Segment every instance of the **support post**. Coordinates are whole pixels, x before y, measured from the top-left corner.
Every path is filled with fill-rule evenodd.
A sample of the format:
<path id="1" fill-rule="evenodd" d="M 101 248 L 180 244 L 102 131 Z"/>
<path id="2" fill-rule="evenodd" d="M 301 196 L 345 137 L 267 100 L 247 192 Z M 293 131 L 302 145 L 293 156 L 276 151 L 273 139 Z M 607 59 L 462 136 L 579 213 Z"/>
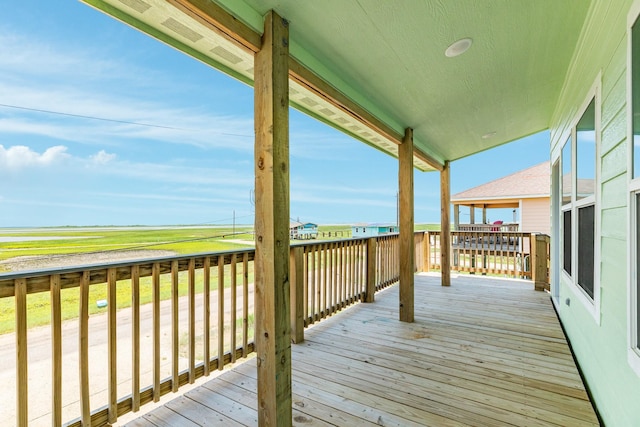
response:
<path id="1" fill-rule="evenodd" d="M 441 274 L 442 286 L 450 286 L 450 259 L 451 247 L 450 243 L 451 239 L 450 220 L 450 165 L 449 161 L 445 161 L 444 167 L 440 174 L 441 188 L 441 245 L 440 249 L 441 253 Z"/>
<path id="2" fill-rule="evenodd" d="M 304 249 L 302 246 L 298 246 L 290 248 L 290 301 L 291 311 L 290 315 L 291 323 L 291 342 L 298 344 L 304 342 L 304 298 L 303 294 L 304 278 L 304 265 L 303 261 Z"/>
<path id="3" fill-rule="evenodd" d="M 487 224 L 487 211 L 486 204 L 483 204 L 482 207 L 482 224 Z"/>
<path id="4" fill-rule="evenodd" d="M 531 240 L 531 258 L 532 280 L 534 283 L 534 287 L 536 291 L 543 291 L 550 288 L 550 287 L 547 281 L 547 261 L 548 257 L 547 250 L 548 247 L 547 242 L 548 236 L 541 234 L 532 234 L 530 238 Z"/>
<path id="5" fill-rule="evenodd" d="M 376 261 L 377 257 L 376 253 L 377 239 L 376 237 L 371 237 L 367 239 L 366 269 L 366 289 L 364 303 L 370 303 L 374 302 L 375 296 L 374 298 L 376 287 L 375 277 L 376 275 Z"/>
<path id="6" fill-rule="evenodd" d="M 475 224 L 475 206 L 473 203 L 470 207 L 470 224 Z"/>
<path id="7" fill-rule="evenodd" d="M 28 364 L 27 351 L 28 347 L 27 338 L 27 284 L 26 279 L 22 278 L 14 280 L 15 290 L 15 331 L 16 369 L 16 425 L 20 427 L 25 427 L 29 425 L 28 416 Z"/>
<path id="8" fill-rule="evenodd" d="M 429 272 L 431 265 L 431 235 L 430 231 L 425 231 L 424 235 L 423 244 L 423 266 L 424 264 L 423 272 Z"/>
<path id="9" fill-rule="evenodd" d="M 400 213 L 399 246 L 399 279 L 400 295 L 399 308 L 401 321 L 414 322 L 414 273 L 415 255 L 414 232 L 414 194 L 413 171 L 413 132 L 412 128 L 406 128 L 403 140 L 398 149 L 399 169 L 399 209 Z"/>
<path id="10" fill-rule="evenodd" d="M 255 54 L 254 90 L 255 102 L 255 245 L 255 307 L 256 329 L 258 422 L 259 426 L 292 426 L 292 415 L 289 260 L 289 107 L 288 84 L 289 35 L 288 22 L 272 10 L 265 15 L 261 50 Z"/>
<path id="11" fill-rule="evenodd" d="M 460 210 L 460 206 L 459 204 L 455 204 L 454 207 L 454 230 L 458 231 L 459 229 L 460 219 L 459 221 Z"/>

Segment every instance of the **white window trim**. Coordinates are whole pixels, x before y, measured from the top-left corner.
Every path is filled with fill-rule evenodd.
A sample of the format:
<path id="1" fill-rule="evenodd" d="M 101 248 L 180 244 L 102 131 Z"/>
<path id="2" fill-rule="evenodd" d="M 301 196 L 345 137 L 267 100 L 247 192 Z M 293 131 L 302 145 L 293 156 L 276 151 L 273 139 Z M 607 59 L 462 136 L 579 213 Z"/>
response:
<path id="1" fill-rule="evenodd" d="M 561 183 L 560 187 L 559 204 L 561 231 L 562 231 L 559 235 L 562 241 L 562 244 L 559 263 L 561 274 L 565 281 L 572 282 L 574 274 L 574 258 L 573 245 L 574 239 L 573 222 L 573 214 L 571 218 L 572 226 L 571 233 L 572 253 L 571 251 L 572 265 L 571 272 L 567 272 L 564 268 L 564 255 L 565 251 L 564 232 L 564 213 L 567 211 L 571 211 L 574 199 L 573 187 L 575 186 L 572 178 L 572 189 L 569 203 L 563 203 L 564 192 L 565 190 L 563 186 L 563 171 L 565 159 L 563 155 L 564 148 L 568 143 L 571 147 L 571 175 L 574 176 L 574 158 L 576 157 L 574 154 L 574 137 L 573 132 L 571 129 L 568 135 L 562 138 L 563 143 L 560 146 L 559 154 L 558 154 L 560 161 L 560 179 Z"/>
<path id="2" fill-rule="evenodd" d="M 560 210 L 561 214 L 568 210 L 572 211 L 571 237 L 572 245 L 572 269 L 570 277 L 563 267 L 561 273 L 565 282 L 570 284 L 567 288 L 571 290 L 573 295 L 593 318 L 599 327 L 601 320 L 600 262 L 601 258 L 600 250 L 601 232 L 600 228 L 601 220 L 600 198 L 601 176 L 600 158 L 601 136 L 601 71 L 597 76 L 581 105 L 571 126 L 572 186 L 571 203 L 563 205 Z M 594 195 L 576 201 L 577 181 L 577 148 L 576 127 L 592 100 L 594 100 L 595 120 L 595 172 Z M 578 283 L 578 208 L 594 204 L 594 294 L 593 300 Z"/>
<path id="3" fill-rule="evenodd" d="M 640 14 L 640 0 L 635 0 L 630 9 L 627 16 L 627 83 L 626 89 L 627 113 L 627 138 L 628 156 L 627 171 L 628 197 L 627 222 L 629 229 L 627 245 L 628 262 L 627 279 L 627 310 L 628 330 L 627 359 L 631 368 L 640 376 L 640 349 L 638 349 L 637 320 L 638 313 L 637 300 L 637 277 L 638 273 L 636 263 L 638 250 L 636 240 L 637 225 L 635 220 L 636 216 L 636 194 L 640 194 L 640 177 L 633 179 L 633 168 L 634 164 L 633 153 L 633 131 L 632 86 L 632 27 Z"/>

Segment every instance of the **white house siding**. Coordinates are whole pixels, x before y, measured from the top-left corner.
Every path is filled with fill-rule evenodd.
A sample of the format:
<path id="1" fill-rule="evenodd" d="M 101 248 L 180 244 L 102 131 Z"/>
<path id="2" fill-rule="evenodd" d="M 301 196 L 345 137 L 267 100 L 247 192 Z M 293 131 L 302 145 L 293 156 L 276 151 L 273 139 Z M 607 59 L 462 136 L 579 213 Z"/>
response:
<path id="1" fill-rule="evenodd" d="M 523 199 L 521 203 L 521 230 L 524 232 L 535 232 L 550 235 L 551 228 L 550 217 L 550 200 L 547 196 L 546 198 Z"/>
<path id="2" fill-rule="evenodd" d="M 551 125 L 551 161 L 555 161 L 559 156 L 562 146 L 579 117 L 594 82 L 600 81 L 600 105 L 596 100 L 596 119 L 600 113 L 600 146 L 596 161 L 600 169 L 596 184 L 596 224 L 600 224 L 595 233 L 596 286 L 600 285 L 600 296 L 591 307 L 580 298 L 579 291 L 568 276 L 561 272 L 559 287 L 559 313 L 599 412 L 607 425 L 624 426 L 638 425 L 640 418 L 640 378 L 631 368 L 627 360 L 628 335 L 627 258 L 628 232 L 627 209 L 627 108 L 626 103 L 627 17 L 632 1 L 614 0 L 593 2 L 560 97 Z M 554 244 L 560 244 L 556 234 Z"/>

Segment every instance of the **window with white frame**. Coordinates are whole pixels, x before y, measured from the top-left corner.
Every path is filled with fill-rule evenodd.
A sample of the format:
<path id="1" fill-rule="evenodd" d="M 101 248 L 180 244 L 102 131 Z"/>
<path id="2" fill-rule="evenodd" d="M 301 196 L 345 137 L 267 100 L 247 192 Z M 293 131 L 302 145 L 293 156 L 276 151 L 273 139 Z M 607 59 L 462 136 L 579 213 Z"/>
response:
<path id="1" fill-rule="evenodd" d="M 572 196 L 572 146 L 571 137 L 569 137 L 563 146 L 561 154 L 562 176 L 561 180 L 562 194 L 562 234 L 563 238 L 562 253 L 562 266 L 564 271 L 570 276 L 572 275 L 572 214 L 571 208 Z"/>
<path id="2" fill-rule="evenodd" d="M 595 298 L 595 252 L 596 218 L 595 198 L 596 178 L 596 99 L 593 97 L 578 120 L 562 150 L 562 211 L 563 270 L 584 293 L 588 300 L 593 302 Z"/>
<path id="3" fill-rule="evenodd" d="M 577 263 L 577 274 L 578 284 L 593 300 L 594 296 L 595 241 L 595 189 L 596 181 L 595 177 L 596 157 L 595 101 L 595 97 L 590 103 L 576 126 L 576 168 L 575 203 L 574 211 L 577 215 L 577 237 L 576 241 Z"/>
<path id="4" fill-rule="evenodd" d="M 630 68 L 629 72 L 630 92 L 630 124 L 631 131 L 629 147 L 630 151 L 629 159 L 629 186 L 630 194 L 629 205 L 631 224 L 631 232 L 630 276 L 629 297 L 631 305 L 629 324 L 630 334 L 630 346 L 640 357 L 640 315 L 638 314 L 640 306 L 640 276 L 638 272 L 640 268 L 640 74 L 640 19 L 634 16 L 635 20 L 630 29 Z"/>

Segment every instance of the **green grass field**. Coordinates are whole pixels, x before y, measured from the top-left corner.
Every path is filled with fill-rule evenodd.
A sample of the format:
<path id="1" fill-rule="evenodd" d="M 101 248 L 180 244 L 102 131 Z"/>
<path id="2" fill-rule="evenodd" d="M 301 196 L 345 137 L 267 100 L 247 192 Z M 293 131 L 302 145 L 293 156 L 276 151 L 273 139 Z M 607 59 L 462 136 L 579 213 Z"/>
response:
<path id="1" fill-rule="evenodd" d="M 131 228 L 92 227 L 88 228 L 36 229 L 24 231 L 5 229 L 0 229 L 0 241 L 4 237 L 62 237 L 66 239 L 24 241 L 18 242 L 0 242 L 0 260 L 21 256 L 52 255 L 93 252 L 102 251 L 144 249 L 170 250 L 181 254 L 236 249 L 244 245 L 228 242 L 233 239 L 242 240 L 253 240 L 252 227 L 248 226 L 235 226 L 235 232 L 230 226 L 222 228 L 184 228 L 180 227 L 163 229 L 149 227 Z"/>

